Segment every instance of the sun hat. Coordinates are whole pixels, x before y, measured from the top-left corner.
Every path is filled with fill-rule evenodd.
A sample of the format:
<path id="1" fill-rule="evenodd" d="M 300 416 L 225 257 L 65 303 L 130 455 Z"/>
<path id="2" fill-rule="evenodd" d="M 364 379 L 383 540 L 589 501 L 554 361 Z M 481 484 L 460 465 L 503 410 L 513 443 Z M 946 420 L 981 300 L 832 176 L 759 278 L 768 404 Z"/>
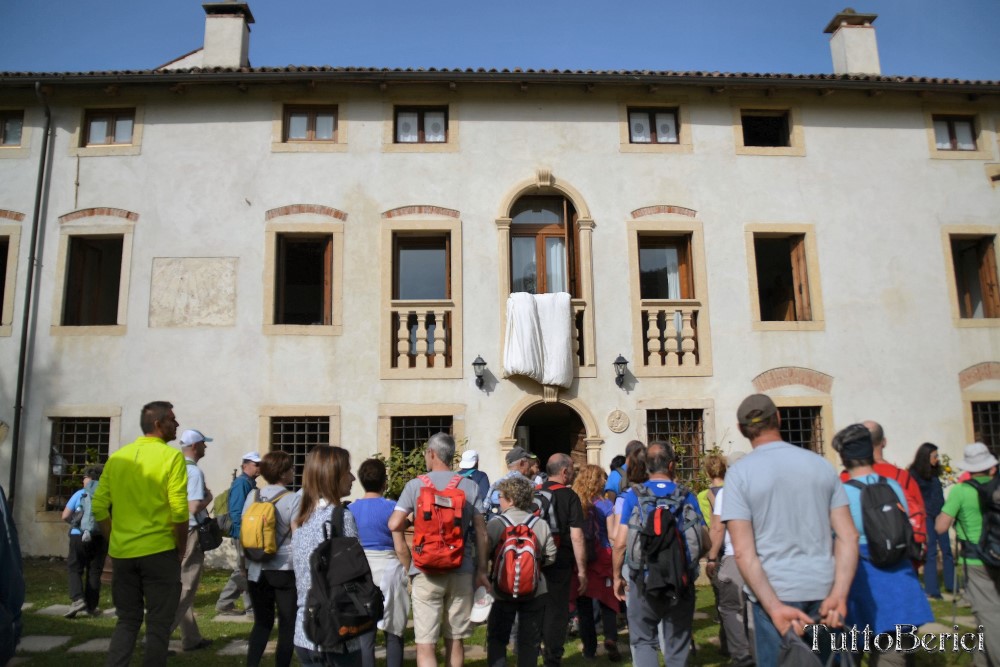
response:
<path id="1" fill-rule="evenodd" d="M 987 471 L 991 468 L 998 465 L 998 460 L 989 450 L 985 444 L 978 442 L 964 446 L 964 458 L 958 467 L 971 473 L 983 472 Z"/>

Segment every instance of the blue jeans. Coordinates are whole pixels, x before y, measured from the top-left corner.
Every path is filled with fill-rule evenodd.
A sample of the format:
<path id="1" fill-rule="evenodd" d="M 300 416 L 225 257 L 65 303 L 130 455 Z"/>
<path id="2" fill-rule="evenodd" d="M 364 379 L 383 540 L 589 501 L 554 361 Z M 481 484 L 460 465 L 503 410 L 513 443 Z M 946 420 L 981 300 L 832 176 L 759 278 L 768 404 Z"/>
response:
<path id="1" fill-rule="evenodd" d="M 759 603 L 751 602 L 754 620 L 754 641 L 757 667 L 777 667 L 781 644 L 781 638 L 767 613 Z M 813 618 L 818 617 L 821 600 L 801 602 L 783 602 L 783 604 L 800 609 Z M 829 640 L 819 642 L 820 650 L 819 654 L 821 662 L 825 665 L 831 652 Z M 807 633 L 804 639 L 806 643 L 811 645 L 812 635 Z"/>
<path id="2" fill-rule="evenodd" d="M 937 552 L 940 547 L 943 569 L 942 573 L 943 579 L 943 588 L 950 593 L 953 589 L 955 573 L 955 565 L 948 533 L 938 535 L 932 528 L 928 531 L 926 561 L 924 568 L 924 586 L 926 594 L 933 597 L 941 597 L 941 588 L 938 581 L 937 562 Z M 928 518 L 929 526 L 932 521 Z"/>

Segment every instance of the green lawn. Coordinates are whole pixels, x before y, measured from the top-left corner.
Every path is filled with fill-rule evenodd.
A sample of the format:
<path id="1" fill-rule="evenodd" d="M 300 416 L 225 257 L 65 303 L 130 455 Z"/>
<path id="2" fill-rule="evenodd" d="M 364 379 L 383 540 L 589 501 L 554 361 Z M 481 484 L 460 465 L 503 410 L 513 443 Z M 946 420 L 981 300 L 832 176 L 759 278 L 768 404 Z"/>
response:
<path id="1" fill-rule="evenodd" d="M 59 667 L 83 667 L 103 664 L 104 656 L 99 654 L 68 653 L 67 649 L 94 638 L 111 637 L 115 618 L 94 619 L 84 616 L 74 620 L 42 615 L 38 611 L 54 604 L 68 604 L 65 562 L 60 559 L 28 559 L 25 564 L 27 600 L 35 605 L 24 613 L 24 635 L 59 635 L 73 637 L 65 646 L 40 654 L 19 654 L 20 664 Z M 196 611 L 200 628 L 204 636 L 214 639 L 216 643 L 208 649 L 188 654 L 181 652 L 169 660 L 172 665 L 211 663 L 215 667 L 245 664 L 245 656 L 219 656 L 217 651 L 236 639 L 247 639 L 250 629 L 250 623 L 215 622 L 214 604 L 230 573 L 226 570 L 209 569 L 204 573 L 196 600 Z M 705 586 L 698 589 L 697 610 L 708 616 L 694 622 L 696 649 L 689 663 L 693 665 L 725 665 L 727 661 L 710 640 L 718 635 L 718 626 L 715 621 L 711 590 Z M 916 661 L 918 666 L 969 665 L 972 659 L 966 654 L 946 653 L 919 653 Z M 595 663 L 583 659 L 577 638 L 567 640 L 565 664 L 569 667 L 581 667 Z M 952 615 L 951 602 L 934 601 L 933 607 L 939 622 L 950 628 Z M 485 626 L 480 626 L 469 641 L 469 645 L 485 646 Z M 111 608 L 110 587 L 102 588 L 101 608 Z M 620 645 L 624 659 L 628 657 L 627 635 L 620 636 Z M 466 659 L 468 667 L 485 667 L 485 659 Z M 971 616 L 970 609 L 959 606 L 958 616 Z M 265 664 L 273 664 L 273 657 L 265 656 Z M 606 659 L 599 658 L 597 662 L 612 665 Z M 138 650 L 133 664 L 140 664 Z M 412 631 L 408 631 L 408 642 L 412 642 Z M 972 630 L 963 626 L 962 632 Z M 620 664 L 630 665 L 629 661 Z"/>

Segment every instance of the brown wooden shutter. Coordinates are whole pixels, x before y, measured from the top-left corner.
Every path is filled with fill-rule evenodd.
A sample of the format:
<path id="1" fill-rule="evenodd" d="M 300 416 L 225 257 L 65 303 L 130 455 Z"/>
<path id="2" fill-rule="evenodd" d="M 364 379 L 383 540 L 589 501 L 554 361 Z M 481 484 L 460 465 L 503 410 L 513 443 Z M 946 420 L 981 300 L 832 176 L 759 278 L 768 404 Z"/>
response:
<path id="1" fill-rule="evenodd" d="M 985 237 L 977 245 L 977 252 L 983 304 L 984 317 L 991 318 L 1000 317 L 1000 289 L 998 289 L 998 280 L 994 246 L 994 237 Z"/>
<path id="2" fill-rule="evenodd" d="M 812 321 L 810 290 L 809 286 L 804 235 L 789 237 L 795 307 L 795 320 L 800 321 Z"/>

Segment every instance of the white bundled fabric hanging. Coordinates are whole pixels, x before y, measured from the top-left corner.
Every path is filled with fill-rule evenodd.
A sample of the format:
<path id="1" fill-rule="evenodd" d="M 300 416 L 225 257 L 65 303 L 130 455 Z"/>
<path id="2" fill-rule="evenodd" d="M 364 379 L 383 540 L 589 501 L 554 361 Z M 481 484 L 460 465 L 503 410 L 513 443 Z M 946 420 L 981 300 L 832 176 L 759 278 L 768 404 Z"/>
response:
<path id="1" fill-rule="evenodd" d="M 524 375 L 542 383 L 544 369 L 544 361 L 541 334 L 535 302 L 531 294 L 524 292 L 515 292 L 508 297 L 507 306 L 505 343 L 504 350 L 504 377 L 515 375 Z"/>
<path id="2" fill-rule="evenodd" d="M 567 388 L 571 385 L 574 373 L 572 350 L 573 323 L 570 296 L 566 291 L 552 294 L 542 294 L 534 296 L 542 342 L 543 354 L 543 373 L 542 384 L 559 386 Z"/>
<path id="3" fill-rule="evenodd" d="M 515 375 L 525 375 L 544 385 L 554 385 L 567 388 L 571 385 L 574 373 L 572 346 L 573 326 L 570 294 L 563 292 L 552 294 L 532 295 L 523 291 L 510 294 L 507 303 L 507 321 L 504 352 L 504 377 Z"/>

